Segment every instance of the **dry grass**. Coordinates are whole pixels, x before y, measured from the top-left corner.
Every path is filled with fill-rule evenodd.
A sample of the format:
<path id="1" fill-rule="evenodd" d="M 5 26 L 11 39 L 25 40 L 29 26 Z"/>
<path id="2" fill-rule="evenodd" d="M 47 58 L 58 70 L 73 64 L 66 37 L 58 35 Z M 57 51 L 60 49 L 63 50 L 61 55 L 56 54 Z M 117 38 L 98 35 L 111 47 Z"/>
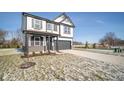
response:
<path id="1" fill-rule="evenodd" d="M 123 67 L 110 64 L 106 64 L 106 63 L 94 60 L 81 57 L 79 57 L 69 54 L 60 54 L 58 55 L 49 55 L 41 56 L 26 58 L 21 58 L 21 56 L 20 55 L 16 55 L 6 56 L 0 57 L 0 80 L 124 80 L 124 76 Z M 36 64 L 36 65 L 26 69 L 20 69 L 20 64 L 31 61 L 29 62 L 35 62 Z"/>

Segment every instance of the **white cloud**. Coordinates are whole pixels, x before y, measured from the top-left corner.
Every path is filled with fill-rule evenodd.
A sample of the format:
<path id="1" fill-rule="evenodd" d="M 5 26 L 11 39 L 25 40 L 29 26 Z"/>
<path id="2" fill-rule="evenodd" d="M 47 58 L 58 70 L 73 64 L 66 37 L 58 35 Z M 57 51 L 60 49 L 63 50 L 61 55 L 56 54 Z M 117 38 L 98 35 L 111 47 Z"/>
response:
<path id="1" fill-rule="evenodd" d="M 103 24 L 105 22 L 102 20 L 96 20 L 97 23 Z"/>

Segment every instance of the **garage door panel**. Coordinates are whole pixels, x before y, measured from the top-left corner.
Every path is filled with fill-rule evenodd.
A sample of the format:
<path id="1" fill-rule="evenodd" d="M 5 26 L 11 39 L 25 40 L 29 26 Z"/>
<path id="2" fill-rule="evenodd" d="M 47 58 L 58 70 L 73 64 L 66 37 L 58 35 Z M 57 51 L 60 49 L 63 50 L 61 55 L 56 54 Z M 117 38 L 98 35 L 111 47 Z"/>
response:
<path id="1" fill-rule="evenodd" d="M 58 49 L 61 50 L 67 49 L 71 49 L 71 41 L 69 41 L 59 40 L 58 43 Z M 56 46 L 56 40 L 55 42 L 55 48 Z"/>

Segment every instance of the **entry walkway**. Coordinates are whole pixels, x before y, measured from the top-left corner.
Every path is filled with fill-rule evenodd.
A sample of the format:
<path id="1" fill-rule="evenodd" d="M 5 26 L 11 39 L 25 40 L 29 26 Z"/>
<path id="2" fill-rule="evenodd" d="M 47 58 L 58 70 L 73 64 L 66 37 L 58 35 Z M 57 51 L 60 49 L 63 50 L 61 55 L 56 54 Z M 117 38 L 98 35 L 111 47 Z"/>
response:
<path id="1" fill-rule="evenodd" d="M 103 54 L 90 52 L 77 50 L 62 50 L 61 52 L 72 54 L 79 56 L 86 57 L 88 58 L 97 60 L 102 61 L 109 63 L 120 65 L 123 65 L 124 67 L 124 57 L 111 55 Z"/>

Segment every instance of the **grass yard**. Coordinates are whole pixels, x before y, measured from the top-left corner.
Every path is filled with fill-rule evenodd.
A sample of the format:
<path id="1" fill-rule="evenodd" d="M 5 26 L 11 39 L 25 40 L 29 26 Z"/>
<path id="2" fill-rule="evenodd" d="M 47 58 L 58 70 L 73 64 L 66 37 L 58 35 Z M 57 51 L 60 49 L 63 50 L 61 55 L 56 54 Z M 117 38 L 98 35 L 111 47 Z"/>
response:
<path id="1" fill-rule="evenodd" d="M 60 54 L 56 55 L 47 55 L 34 57 L 28 58 L 30 59 L 25 58 L 21 58 L 21 56 L 19 55 L 14 55 L 4 56 L 0 57 L 0 80 L 3 81 L 7 81 L 14 80 L 12 81 L 25 80 L 63 80 L 61 81 L 70 80 L 77 80 L 75 81 L 82 80 L 124 80 L 124 67 L 118 65 L 106 64 L 106 63 L 95 60 L 90 59 L 76 56 L 75 55 L 67 54 Z M 29 68 L 25 69 L 21 69 L 20 66 L 22 64 L 27 62 L 35 62 L 35 65 Z"/>
<path id="2" fill-rule="evenodd" d="M 3 48 L 5 49 L 0 49 L 0 56 L 8 55 L 17 54 L 23 54 L 22 51 L 22 49 L 20 48 Z"/>

